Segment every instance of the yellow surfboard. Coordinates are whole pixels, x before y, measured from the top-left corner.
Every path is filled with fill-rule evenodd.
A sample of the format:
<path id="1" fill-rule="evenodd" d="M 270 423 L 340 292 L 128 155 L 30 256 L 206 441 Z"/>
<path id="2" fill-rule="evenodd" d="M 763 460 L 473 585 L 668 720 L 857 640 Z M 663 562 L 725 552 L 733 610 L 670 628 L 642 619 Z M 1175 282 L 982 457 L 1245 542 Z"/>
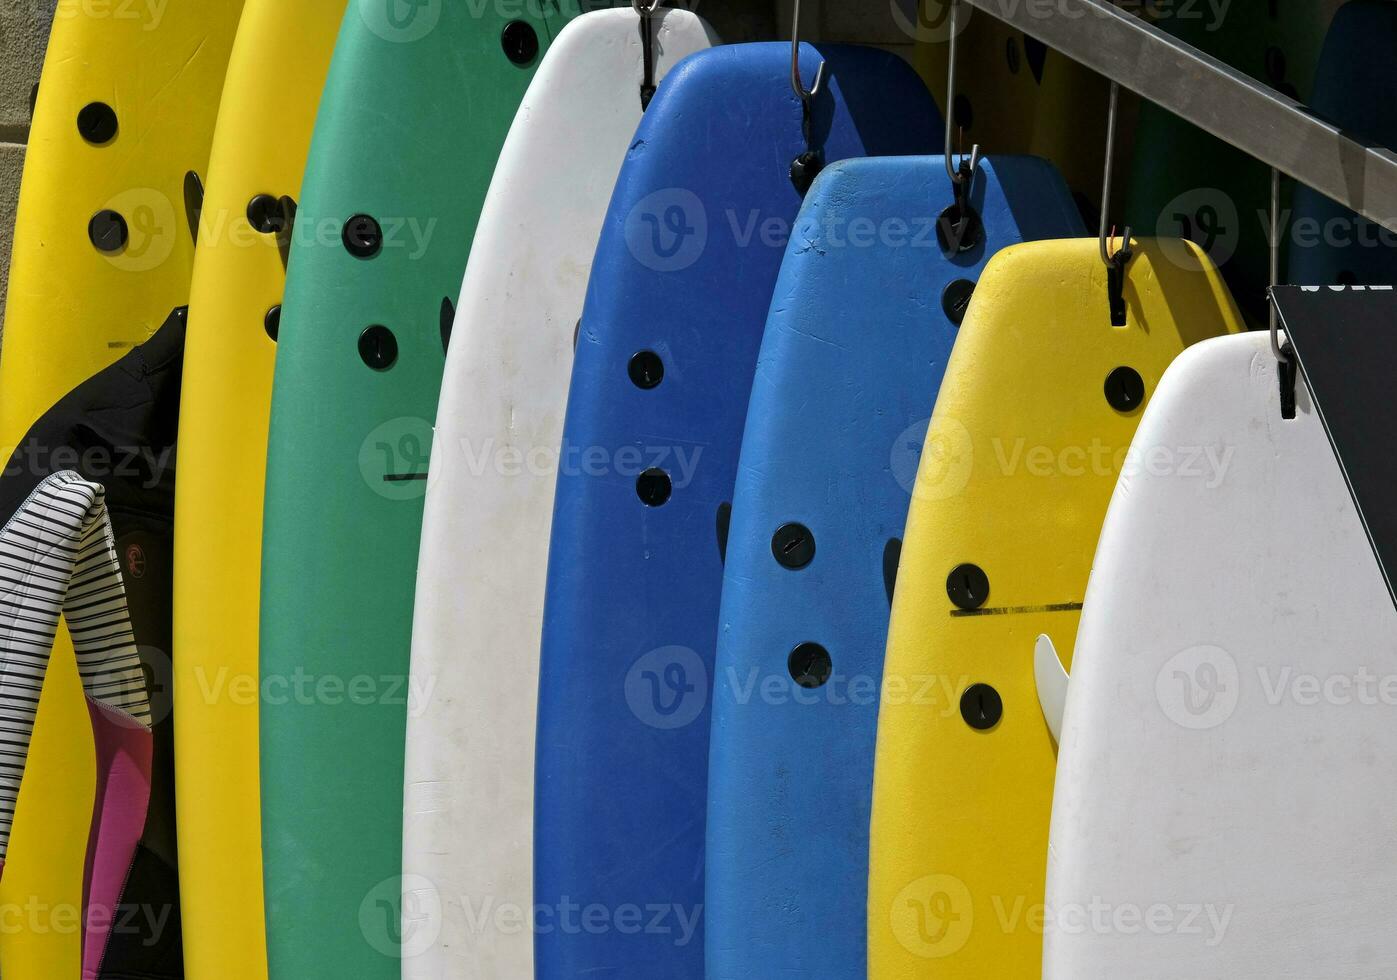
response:
<path id="1" fill-rule="evenodd" d="M 967 152 L 978 142 L 986 154 L 1033 154 L 1053 161 L 1073 191 L 1098 207 L 1104 158 L 1104 130 L 1109 90 L 1106 80 L 1031 37 L 961 0 L 958 16 L 956 93 L 952 105 L 946 100 L 950 0 L 921 0 L 921 19 L 912 31 L 917 40 L 915 63 L 953 126 L 953 145 Z M 1128 99 L 1122 112 L 1126 143 L 1133 113 Z"/>
<path id="2" fill-rule="evenodd" d="M 180 468 L 176 494 L 174 668 L 177 792 L 185 967 L 188 980 L 258 980 L 267 976 L 260 827 L 257 687 L 262 505 L 271 387 L 285 271 L 282 250 L 290 235 L 281 198 L 298 199 L 317 108 L 347 0 L 247 0 L 227 76 L 212 153 L 191 291 L 179 438 Z"/>
<path id="3" fill-rule="evenodd" d="M 1210 260 L 1190 242 L 1138 241 L 1125 278 L 1126 325 L 1112 326 L 1106 270 L 1094 238 L 1013 245 L 991 260 L 981 277 L 942 382 L 914 491 L 893 604 L 876 758 L 868 911 L 871 980 L 1027 978 L 1040 975 L 1047 840 L 1056 749 L 1039 702 L 1034 673 L 1035 639 L 1047 633 L 1060 651 L 1071 651 L 1095 545 L 1119 471 L 1159 463 L 1126 456 L 1143 407 L 1169 362 L 1189 343 L 1243 328 L 1238 312 Z M 1163 465 L 1201 465 L 1191 457 Z"/>
<path id="4" fill-rule="evenodd" d="M 59 0 L 46 56 L 20 195 L 0 364 L 0 450 L 8 457 L 32 424 L 60 397 L 152 335 L 174 308 L 187 302 L 194 247 L 186 206 L 186 174 L 205 174 L 218 102 L 243 0 L 169 0 L 163 3 L 93 3 Z M 0 908 L 18 911 L 0 924 L 0 973 L 8 980 L 44 980 L 79 976 L 83 871 L 93 799 L 94 767 L 90 724 L 67 632 L 60 631 L 46 679 L 0 892 Z"/>

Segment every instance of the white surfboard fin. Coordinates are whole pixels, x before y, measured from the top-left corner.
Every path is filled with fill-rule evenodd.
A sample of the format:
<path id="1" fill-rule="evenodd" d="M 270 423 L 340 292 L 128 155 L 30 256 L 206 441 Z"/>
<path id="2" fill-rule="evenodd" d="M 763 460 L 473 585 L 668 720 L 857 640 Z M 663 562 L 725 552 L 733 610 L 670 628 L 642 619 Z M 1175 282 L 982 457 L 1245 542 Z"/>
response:
<path id="1" fill-rule="evenodd" d="M 1051 639 L 1045 634 L 1038 637 L 1035 644 L 1034 661 L 1035 680 L 1040 704 L 1046 722 L 1055 742 L 1060 741 L 1063 717 L 1069 684 L 1069 676 L 1062 664 Z"/>

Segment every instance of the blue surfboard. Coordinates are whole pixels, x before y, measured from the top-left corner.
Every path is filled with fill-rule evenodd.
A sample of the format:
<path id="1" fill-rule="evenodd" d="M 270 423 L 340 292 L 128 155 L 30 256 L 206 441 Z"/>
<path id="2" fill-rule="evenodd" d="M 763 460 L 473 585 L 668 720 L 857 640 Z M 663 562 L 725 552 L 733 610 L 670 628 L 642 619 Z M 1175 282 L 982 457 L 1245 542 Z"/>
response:
<path id="1" fill-rule="evenodd" d="M 1397 113 L 1392 104 L 1397 77 L 1392 61 L 1397 50 L 1397 5 L 1385 0 L 1351 0 L 1337 11 L 1326 36 L 1317 68 L 1310 108 L 1317 114 L 1339 125 L 1362 142 L 1397 147 Z M 1302 184 L 1295 189 L 1289 237 L 1288 282 L 1308 285 L 1397 284 L 1397 236 Z"/>
<path id="2" fill-rule="evenodd" d="M 802 198 L 801 173 L 811 161 L 929 152 L 940 140 L 941 120 L 920 79 L 898 57 L 871 48 L 802 46 L 801 69 L 808 87 L 823 57 L 828 77 L 806 123 L 802 102 L 792 91 L 790 46 L 767 43 L 721 47 L 691 56 L 667 76 L 644 118 L 623 169 L 604 225 L 578 337 L 552 532 L 542 651 L 536 777 L 535 923 L 538 979 L 699 980 L 703 977 L 704 852 L 710 690 L 722 579 L 722 550 L 753 371 L 776 277 Z"/>
<path id="3" fill-rule="evenodd" d="M 875 737 L 893 582 L 923 440 L 959 322 L 984 263 L 999 249 L 1025 240 L 1080 236 L 1086 232 L 1066 184 L 1050 163 L 1034 157 L 1001 157 L 982 162 L 971 185 L 970 204 L 981 220 L 971 248 L 943 250 L 936 232 L 937 216 L 953 199 L 941 157 L 851 160 L 826 169 L 808 194 L 781 269 L 759 357 L 739 463 L 724 578 L 712 716 L 707 844 L 707 980 L 757 980 L 864 976 L 866 960 L 865 904 Z"/>

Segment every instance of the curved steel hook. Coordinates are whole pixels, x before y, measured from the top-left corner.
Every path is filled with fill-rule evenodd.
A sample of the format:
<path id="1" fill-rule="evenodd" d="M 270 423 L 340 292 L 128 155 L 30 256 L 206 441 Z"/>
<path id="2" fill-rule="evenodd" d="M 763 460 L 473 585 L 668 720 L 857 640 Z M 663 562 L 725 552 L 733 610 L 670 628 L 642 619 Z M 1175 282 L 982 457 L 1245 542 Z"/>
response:
<path id="1" fill-rule="evenodd" d="M 654 16 L 659 0 L 632 0 L 633 9 L 638 14 L 643 53 L 643 72 L 640 88 L 640 96 L 642 111 L 646 111 L 657 90 L 655 75 L 654 41 L 652 27 Z"/>
<path id="2" fill-rule="evenodd" d="M 1274 289 L 1279 279 L 1280 227 L 1280 171 L 1273 166 L 1271 170 L 1269 241 L 1269 279 L 1271 286 L 1267 292 L 1270 348 L 1277 363 L 1277 378 L 1280 390 L 1280 405 L 1282 418 L 1288 420 L 1296 418 L 1297 414 L 1296 394 L 1300 370 L 1299 362 L 1293 344 L 1287 339 L 1283 345 L 1280 340 L 1279 313 L 1276 303 Z"/>
<path id="3" fill-rule="evenodd" d="M 1269 244 L 1269 281 L 1271 286 L 1277 285 L 1279 277 L 1279 259 L 1280 237 L 1279 221 L 1280 199 L 1280 171 L 1273 167 L 1271 171 Z M 1289 363 L 1290 358 L 1281 345 L 1279 335 L 1278 313 L 1273 295 L 1268 289 L 1268 307 L 1270 342 L 1272 351 L 1278 362 Z"/>
<path id="4" fill-rule="evenodd" d="M 797 95 L 807 107 L 822 91 L 826 79 L 827 63 L 821 59 L 812 87 L 806 91 L 801 75 L 799 62 L 800 48 L 800 0 L 794 0 L 794 22 L 792 28 L 792 62 L 791 77 L 793 89 Z"/>
<path id="5" fill-rule="evenodd" d="M 981 147 L 977 144 L 973 144 L 968 168 L 964 170 L 957 164 L 953 164 L 952 134 L 954 129 L 957 46 L 959 0 L 950 0 L 949 24 L 948 71 L 945 130 L 944 137 L 943 161 L 948 176 L 956 188 L 971 177 L 978 164 Z"/>
<path id="6" fill-rule="evenodd" d="M 1110 252 L 1108 245 L 1107 224 L 1110 201 L 1114 150 L 1118 109 L 1119 84 L 1112 81 L 1110 88 L 1106 146 L 1101 211 L 1099 226 L 1099 249 L 1101 259 L 1106 266 L 1113 267 L 1118 255 L 1129 250 L 1132 230 L 1128 225 L 1125 229 L 1122 249 L 1115 253 Z"/>

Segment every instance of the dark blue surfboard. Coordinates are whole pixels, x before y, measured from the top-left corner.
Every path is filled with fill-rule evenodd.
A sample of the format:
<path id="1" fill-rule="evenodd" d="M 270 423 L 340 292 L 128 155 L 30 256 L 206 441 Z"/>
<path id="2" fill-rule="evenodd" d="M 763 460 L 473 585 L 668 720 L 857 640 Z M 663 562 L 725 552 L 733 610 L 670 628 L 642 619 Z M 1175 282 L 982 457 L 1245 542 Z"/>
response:
<path id="1" fill-rule="evenodd" d="M 875 738 L 891 597 L 904 526 L 927 426 L 962 313 L 983 265 L 1000 248 L 1027 240 L 1086 234 L 1068 188 L 1051 164 L 1030 156 L 986 160 L 975 174 L 970 199 L 982 227 L 973 249 L 944 252 L 934 231 L 939 211 L 952 203 L 951 186 L 939 157 L 852 160 L 826 169 L 810 191 L 781 269 L 758 363 L 740 458 L 724 579 L 711 728 L 707 870 L 707 967 L 709 980 L 862 977 L 866 961 L 865 903 Z"/>
<path id="2" fill-rule="evenodd" d="M 704 854 L 710 691 L 722 579 L 722 549 L 754 366 L 787 239 L 803 198 L 791 165 L 813 149 L 829 162 L 857 156 L 926 153 L 940 141 L 941 121 L 920 79 L 896 56 L 866 48 L 803 46 L 801 64 L 807 86 L 823 57 L 829 77 L 805 128 L 801 101 L 792 91 L 790 46 L 773 43 L 721 47 L 692 56 L 668 75 L 644 118 L 620 177 L 599 244 L 577 346 L 553 524 L 541 665 L 536 810 L 537 977 L 541 980 L 612 977 L 622 980 L 701 980 L 703 974 Z"/>
<path id="3" fill-rule="evenodd" d="M 1314 112 L 1337 124 L 1363 143 L 1397 147 L 1397 107 L 1393 107 L 1397 81 L 1394 59 L 1397 55 L 1397 4 L 1382 0 L 1352 0 L 1337 11 L 1326 36 L 1317 69 L 1310 106 Z M 1362 217 L 1302 184 L 1295 190 L 1289 235 L 1288 282 L 1302 285 L 1359 284 L 1368 285 L 1397 284 L 1397 235 Z"/>

